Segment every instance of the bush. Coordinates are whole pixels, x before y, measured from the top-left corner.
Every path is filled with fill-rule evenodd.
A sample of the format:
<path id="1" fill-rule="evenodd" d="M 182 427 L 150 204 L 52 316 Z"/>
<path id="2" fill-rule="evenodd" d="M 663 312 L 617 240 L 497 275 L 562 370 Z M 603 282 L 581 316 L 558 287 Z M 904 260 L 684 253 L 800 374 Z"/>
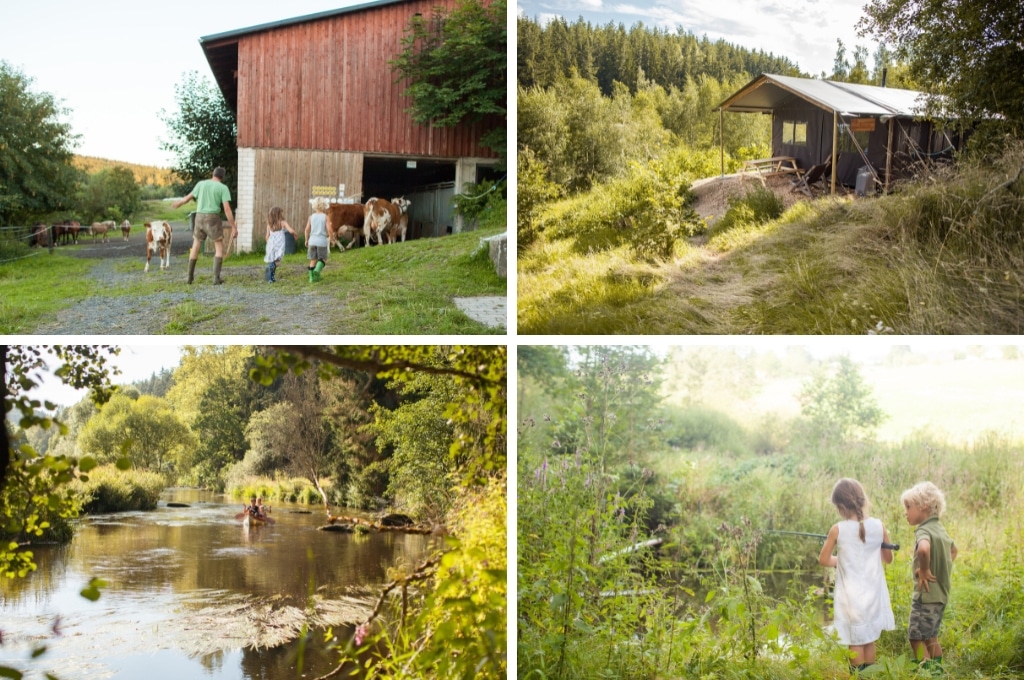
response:
<path id="1" fill-rule="evenodd" d="M 667 410 L 666 415 L 667 422 L 665 426 L 666 442 L 672 447 L 688 449 L 708 449 L 733 454 L 749 454 L 751 450 L 748 435 L 742 426 L 725 413 L 702 406 L 692 406 L 686 409 L 672 408 Z"/>
<path id="2" fill-rule="evenodd" d="M 122 471 L 111 465 L 97 467 L 88 474 L 88 481 L 75 480 L 73 487 L 81 500 L 82 512 L 90 514 L 139 510 L 152 510 L 156 508 L 159 497 L 166 485 L 166 480 L 157 473 L 133 469 Z"/>
<path id="3" fill-rule="evenodd" d="M 725 215 L 709 230 L 713 234 L 719 234 L 739 226 L 763 224 L 780 217 L 783 211 L 783 201 L 772 190 L 766 187 L 761 187 L 749 192 L 741 198 L 737 197 L 730 198 Z"/>
<path id="4" fill-rule="evenodd" d="M 322 504 L 323 500 L 316 488 L 308 479 L 298 477 L 275 479 L 264 477 L 250 477 L 243 479 L 230 476 L 225 493 L 230 497 L 244 501 L 254 496 L 261 497 L 266 501 L 271 501 L 312 505 Z M 328 483 L 322 481 L 325 491 L 332 500 L 336 500 Z"/>

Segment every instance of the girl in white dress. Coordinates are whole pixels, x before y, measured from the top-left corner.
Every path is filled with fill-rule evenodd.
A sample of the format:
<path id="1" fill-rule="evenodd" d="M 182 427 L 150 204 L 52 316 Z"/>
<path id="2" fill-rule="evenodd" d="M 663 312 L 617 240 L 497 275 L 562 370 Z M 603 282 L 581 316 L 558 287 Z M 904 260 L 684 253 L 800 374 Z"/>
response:
<path id="1" fill-rule="evenodd" d="M 881 521 L 868 516 L 869 504 L 862 487 L 856 480 L 845 478 L 836 482 L 831 499 L 843 520 L 831 527 L 819 557 L 820 564 L 837 568 L 836 580 L 833 598 L 834 608 L 834 627 L 841 643 L 849 646 L 852 656 L 850 665 L 860 671 L 876 662 L 876 644 L 882 630 L 895 630 L 895 623 L 882 563 L 893 563 L 892 550 L 882 548 L 882 542 L 889 544 L 889 536 Z"/>
<path id="2" fill-rule="evenodd" d="M 266 251 L 264 260 L 267 264 L 265 271 L 265 281 L 276 282 L 276 267 L 281 261 L 285 252 L 285 231 L 290 232 L 293 236 L 297 235 L 293 228 L 284 220 L 283 211 L 280 207 L 274 207 L 269 211 L 266 235 Z"/>

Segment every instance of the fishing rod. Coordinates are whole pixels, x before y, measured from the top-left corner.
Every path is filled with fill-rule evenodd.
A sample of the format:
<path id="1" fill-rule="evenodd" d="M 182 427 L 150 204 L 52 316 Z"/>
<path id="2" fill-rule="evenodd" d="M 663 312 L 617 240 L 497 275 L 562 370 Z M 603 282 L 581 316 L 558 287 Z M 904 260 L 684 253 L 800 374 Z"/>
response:
<path id="1" fill-rule="evenodd" d="M 816 538 L 822 541 L 826 540 L 828 535 L 822 534 L 790 531 L 774 530 L 767 530 L 767 533 L 798 536 Z M 896 551 L 900 550 L 900 545 L 898 544 L 882 542 L 881 548 Z"/>

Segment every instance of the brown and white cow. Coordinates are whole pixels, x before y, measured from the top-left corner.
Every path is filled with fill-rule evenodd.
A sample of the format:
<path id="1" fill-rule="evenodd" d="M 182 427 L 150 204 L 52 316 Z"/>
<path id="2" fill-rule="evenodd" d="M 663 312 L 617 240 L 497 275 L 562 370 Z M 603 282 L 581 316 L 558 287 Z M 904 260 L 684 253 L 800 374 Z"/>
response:
<path id="1" fill-rule="evenodd" d="M 385 235 L 389 236 L 390 242 L 394 243 L 394 236 L 391 232 L 392 228 L 399 230 L 404 241 L 407 218 L 406 213 L 410 202 L 403 198 L 395 199 L 391 201 L 374 197 L 368 200 L 365 207 L 364 234 L 368 245 L 375 234 L 378 243 L 382 244 Z"/>
<path id="2" fill-rule="evenodd" d="M 126 219 L 122 222 L 121 227 L 122 236 L 124 241 L 128 241 L 131 229 L 131 225 L 130 221 Z"/>
<path id="3" fill-rule="evenodd" d="M 152 254 L 157 253 L 160 260 L 160 269 L 169 268 L 172 242 L 172 230 L 170 225 L 167 221 L 145 222 L 147 248 L 145 272 L 148 272 Z"/>
<path id="4" fill-rule="evenodd" d="M 358 243 L 360 230 L 363 226 L 365 221 L 365 207 L 361 204 L 331 204 L 327 211 L 327 227 L 330 246 L 338 245 L 339 250 L 346 250 L 353 247 Z M 345 237 L 351 240 L 347 246 L 342 247 L 337 238 Z"/>

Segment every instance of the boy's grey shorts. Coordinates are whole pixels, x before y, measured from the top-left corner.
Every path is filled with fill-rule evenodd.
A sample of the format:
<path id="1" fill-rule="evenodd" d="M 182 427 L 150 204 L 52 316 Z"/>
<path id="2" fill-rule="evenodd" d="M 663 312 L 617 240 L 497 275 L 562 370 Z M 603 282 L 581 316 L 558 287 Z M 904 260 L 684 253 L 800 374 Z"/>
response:
<path id="1" fill-rule="evenodd" d="M 908 640 L 922 641 L 937 638 L 945 607 L 945 603 L 923 603 L 918 599 L 913 599 L 908 628 Z"/>
<path id="2" fill-rule="evenodd" d="M 329 256 L 329 247 L 323 246 L 307 246 L 307 255 L 309 260 L 327 260 Z"/>

